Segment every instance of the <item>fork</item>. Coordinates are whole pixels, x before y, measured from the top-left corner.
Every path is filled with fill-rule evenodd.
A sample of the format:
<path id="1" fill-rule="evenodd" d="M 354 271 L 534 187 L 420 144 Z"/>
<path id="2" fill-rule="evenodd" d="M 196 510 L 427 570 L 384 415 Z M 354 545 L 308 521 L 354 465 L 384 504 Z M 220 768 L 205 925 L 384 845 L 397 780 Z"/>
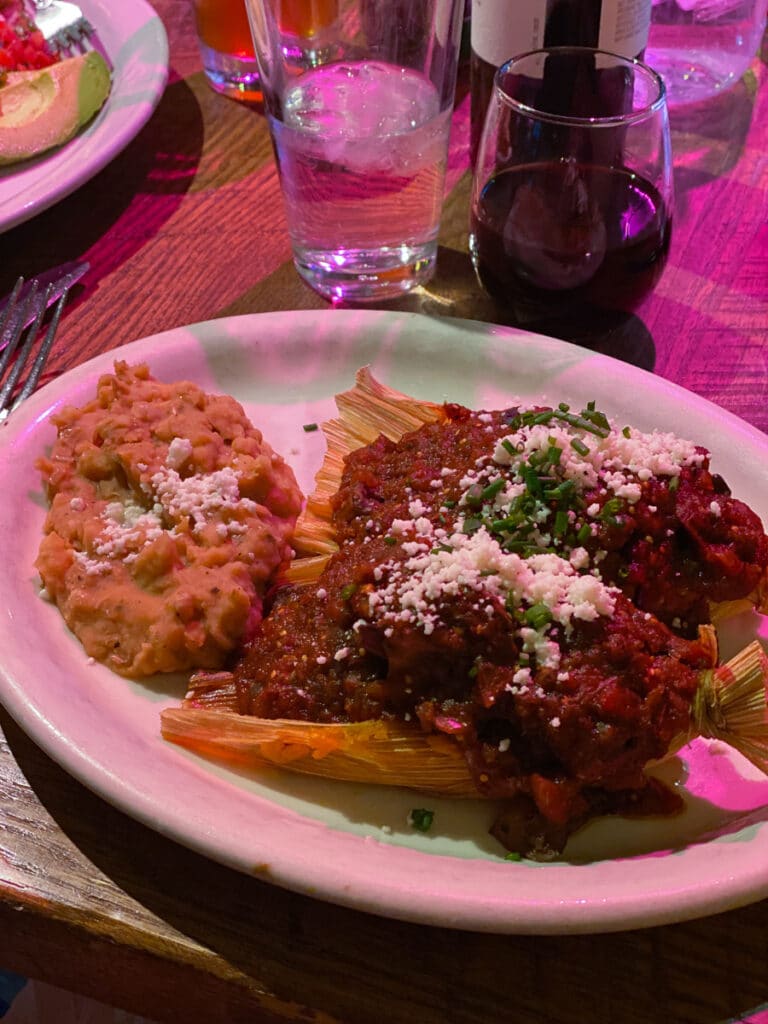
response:
<path id="1" fill-rule="evenodd" d="M 107 55 L 99 39 L 93 26 L 84 15 L 80 7 L 68 0 L 27 0 L 35 23 L 51 49 L 60 60 L 96 48 L 107 60 Z"/>
<path id="2" fill-rule="evenodd" d="M 46 287 L 36 315 L 20 348 L 19 347 L 29 311 L 36 307 L 38 286 L 36 281 L 23 298 L 19 298 L 25 281 L 21 276 L 16 283 L 0 319 L 0 342 L 4 347 L 0 361 L 0 381 L 4 381 L 0 387 L 0 424 L 32 393 L 36 386 L 51 349 L 64 305 L 68 296 L 68 289 L 64 290 L 56 304 L 46 332 L 21 390 L 13 401 L 13 395 L 22 373 L 29 363 L 32 350 L 40 332 L 50 296 L 54 287 L 51 283 Z M 18 356 L 9 371 L 12 358 L 18 349 Z"/>

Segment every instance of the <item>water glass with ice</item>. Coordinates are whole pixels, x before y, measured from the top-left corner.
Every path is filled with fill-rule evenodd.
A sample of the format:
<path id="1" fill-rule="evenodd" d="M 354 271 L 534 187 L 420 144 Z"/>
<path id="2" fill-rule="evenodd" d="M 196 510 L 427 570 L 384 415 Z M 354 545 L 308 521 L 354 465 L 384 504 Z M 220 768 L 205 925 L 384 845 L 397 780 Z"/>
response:
<path id="1" fill-rule="evenodd" d="M 331 300 L 374 301 L 400 294 L 429 279 L 434 271 L 464 5 L 462 0 L 286 0 L 246 0 L 260 67 L 264 100 L 280 176 L 295 264 L 300 275 L 318 292 Z"/>

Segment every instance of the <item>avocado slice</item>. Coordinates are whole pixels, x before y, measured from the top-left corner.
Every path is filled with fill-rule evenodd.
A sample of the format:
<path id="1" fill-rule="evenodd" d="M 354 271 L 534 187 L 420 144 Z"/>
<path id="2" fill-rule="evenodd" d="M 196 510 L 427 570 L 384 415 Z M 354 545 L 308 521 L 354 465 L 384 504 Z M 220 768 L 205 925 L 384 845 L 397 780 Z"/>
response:
<path id="1" fill-rule="evenodd" d="M 101 107 L 109 94 L 111 82 L 110 70 L 104 58 L 97 51 L 89 51 L 40 70 L 8 73 L 5 84 L 0 90 L 0 165 L 28 159 L 69 140 Z"/>

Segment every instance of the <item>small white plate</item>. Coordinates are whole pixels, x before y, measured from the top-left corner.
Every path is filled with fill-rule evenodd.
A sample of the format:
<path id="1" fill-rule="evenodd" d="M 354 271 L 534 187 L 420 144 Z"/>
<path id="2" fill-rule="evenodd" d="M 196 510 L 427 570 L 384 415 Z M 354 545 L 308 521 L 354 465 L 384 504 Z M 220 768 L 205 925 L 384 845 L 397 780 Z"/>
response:
<path id="1" fill-rule="evenodd" d="M 0 699 L 34 740 L 73 775 L 127 813 L 213 859 L 303 893 L 376 913 L 430 924 L 500 932 L 566 933 L 621 929 L 676 921 L 732 908 L 768 895 L 768 780 L 726 747 L 695 742 L 666 768 L 687 802 L 686 812 L 669 820 L 598 820 L 573 838 L 561 860 L 550 864 L 511 863 L 487 832 L 493 809 L 481 801 L 436 800 L 400 790 L 335 783 L 271 772 L 248 778 L 164 742 L 159 733 L 159 711 L 182 698 L 184 681 L 165 679 L 131 683 L 88 661 L 56 610 L 39 597 L 34 563 L 46 509 L 35 464 L 56 434 L 47 417 L 63 403 L 81 404 L 93 396 L 98 375 L 111 369 L 114 358 L 146 362 L 162 380 L 191 379 L 207 389 L 234 394 L 271 443 L 289 459 L 307 492 L 324 451 L 323 435 L 301 429 L 334 413 L 332 395 L 351 386 L 356 368 L 369 363 L 380 380 L 421 398 L 462 402 L 475 408 L 501 408 L 516 396 L 580 403 L 593 399 L 609 414 L 643 429 L 664 428 L 705 444 L 735 493 L 765 517 L 768 512 L 768 439 L 725 411 L 649 373 L 555 340 L 490 325 L 383 312 L 330 311 L 290 312 L 224 319 L 167 332 L 100 356 L 55 381 L 27 401 L 0 431 L 0 491 L 5 509 L 0 552 Z M 413 832 L 405 822 L 410 809 L 425 806 L 435 809 L 434 826 L 427 836 Z M 762 619 L 750 615 L 730 645 L 757 636 Z"/>
<path id="2" fill-rule="evenodd" d="M 146 0 L 79 0 L 80 6 L 97 31 L 114 67 L 111 93 L 103 108 L 89 125 L 64 146 L 29 161 L 0 169 L 0 233 L 27 220 L 73 192 L 109 163 L 138 133 L 150 117 L 164 91 L 168 72 L 168 40 L 161 20 Z"/>

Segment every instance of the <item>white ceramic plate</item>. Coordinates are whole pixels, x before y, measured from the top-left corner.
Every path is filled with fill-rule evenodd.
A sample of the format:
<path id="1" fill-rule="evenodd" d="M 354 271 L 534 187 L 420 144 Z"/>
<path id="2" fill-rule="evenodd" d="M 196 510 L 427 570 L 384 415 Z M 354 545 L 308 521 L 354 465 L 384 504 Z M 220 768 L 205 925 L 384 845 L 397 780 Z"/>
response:
<path id="1" fill-rule="evenodd" d="M 95 27 L 114 67 L 111 93 L 104 106 L 91 123 L 66 145 L 30 161 L 0 169 L 0 232 L 27 220 L 77 189 L 110 162 L 138 133 L 153 112 L 164 90 L 168 72 L 168 42 L 162 22 L 146 0 L 77 0 L 84 13 Z"/>
<path id="2" fill-rule="evenodd" d="M 83 403 L 92 396 L 98 375 L 111 369 L 115 355 L 133 362 L 145 360 L 160 380 L 191 379 L 208 389 L 236 395 L 271 443 L 291 461 L 306 492 L 323 454 L 323 434 L 301 429 L 333 413 L 332 394 L 351 385 L 356 368 L 368 363 L 383 382 L 424 398 L 457 400 L 476 407 L 504 407 L 514 395 L 583 402 L 595 398 L 600 408 L 644 429 L 662 426 L 706 444 L 735 491 L 766 517 L 768 510 L 768 443 L 763 435 L 722 410 L 657 377 L 564 343 L 499 327 L 406 314 L 330 311 L 278 313 L 220 320 L 168 332 L 99 357 L 50 384 L 19 409 L 0 433 L 0 488 L 5 516 L 0 539 L 0 697 L 25 730 L 73 775 L 124 811 L 212 859 L 314 896 L 377 913 L 428 923 L 488 931 L 559 933 L 629 928 L 679 920 L 733 907 L 768 895 L 768 781 L 725 747 L 695 743 L 666 769 L 681 784 L 688 810 L 670 820 L 594 822 L 572 840 L 562 861 L 543 865 L 508 862 L 487 832 L 493 810 L 481 801 L 439 801 L 403 792 L 269 773 L 250 779 L 163 742 L 159 734 L 159 712 L 184 694 L 180 680 L 127 681 L 88 661 L 53 607 L 41 600 L 33 566 L 44 516 L 44 502 L 34 464 L 55 436 L 47 416 L 63 402 Z M 428 835 L 415 834 L 405 823 L 410 808 L 434 807 L 434 826 Z M 741 623 L 745 637 L 759 630 L 757 617 Z"/>

